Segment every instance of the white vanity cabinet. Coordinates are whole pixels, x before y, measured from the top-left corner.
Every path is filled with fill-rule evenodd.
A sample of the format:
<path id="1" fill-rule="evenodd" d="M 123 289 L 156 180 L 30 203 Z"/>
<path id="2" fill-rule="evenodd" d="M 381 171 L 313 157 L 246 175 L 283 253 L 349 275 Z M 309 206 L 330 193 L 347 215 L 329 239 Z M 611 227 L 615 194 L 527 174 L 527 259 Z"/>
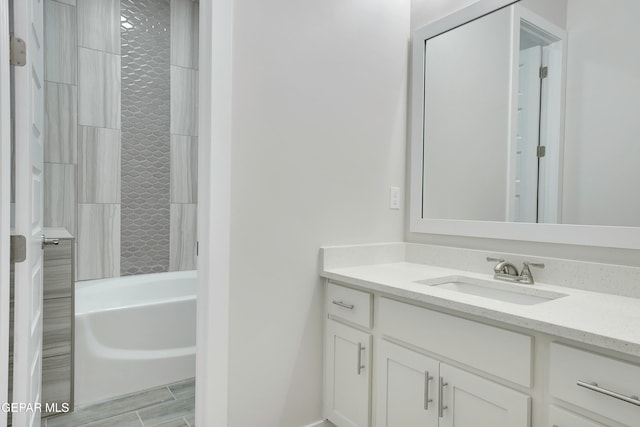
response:
<path id="1" fill-rule="evenodd" d="M 572 412 L 552 405 L 549 409 L 549 421 L 548 423 L 549 427 L 605 427 L 604 425 Z"/>
<path id="2" fill-rule="evenodd" d="M 382 340 L 378 345 L 377 362 L 377 427 L 529 427 L 530 397 L 509 388 L 446 364 L 416 352 Z"/>
<path id="3" fill-rule="evenodd" d="M 325 329 L 324 416 L 338 427 L 370 427 L 371 382 L 372 378 L 371 359 L 372 335 L 361 329 L 370 327 L 371 321 L 371 294 L 328 283 L 327 292 L 327 317 Z"/>

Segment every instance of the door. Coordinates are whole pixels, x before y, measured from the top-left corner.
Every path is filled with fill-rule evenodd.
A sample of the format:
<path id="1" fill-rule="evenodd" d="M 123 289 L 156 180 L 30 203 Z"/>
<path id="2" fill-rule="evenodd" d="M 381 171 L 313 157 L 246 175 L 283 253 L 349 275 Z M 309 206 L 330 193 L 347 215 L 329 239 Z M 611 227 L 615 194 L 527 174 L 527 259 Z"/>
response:
<path id="1" fill-rule="evenodd" d="M 438 404 L 437 387 L 439 372 L 439 363 L 431 358 L 388 342 L 382 340 L 377 348 L 378 354 L 377 415 L 376 419 L 378 427 L 438 427 Z"/>
<path id="2" fill-rule="evenodd" d="M 368 427 L 370 416 L 370 394 L 371 376 L 370 361 L 371 335 L 328 319 L 326 324 L 325 379 L 325 416 L 338 427 Z"/>
<path id="3" fill-rule="evenodd" d="M 519 77 L 517 123 L 516 155 L 515 198 L 514 204 L 515 210 L 515 221 L 533 223 L 538 222 L 538 172 L 539 160 L 537 151 L 540 139 L 540 97 L 541 93 L 540 86 L 540 71 L 542 63 L 542 46 L 535 46 L 520 51 L 519 60 Z"/>
<path id="4" fill-rule="evenodd" d="M 440 384 L 442 396 L 442 416 L 439 427 L 528 427 L 530 423 L 530 397 L 501 385 L 442 363 L 440 367 Z"/>
<path id="5" fill-rule="evenodd" d="M 4 58 L 0 62 L 0 402 L 8 402 L 8 374 L 9 340 L 9 297 L 10 293 L 9 286 L 9 264 L 10 204 L 11 159 L 10 134 L 10 92 L 9 63 L 7 59 L 9 55 L 9 30 L 2 30 L 0 34 L 0 58 Z M 0 28 L 9 29 L 9 12 L 7 0 L 0 0 Z M 6 427 L 7 416 L 4 411 L 0 411 L 0 427 Z"/>
<path id="6" fill-rule="evenodd" d="M 40 414 L 35 405 L 40 402 L 41 392 L 42 310 L 42 270 L 43 261 L 41 241 L 43 222 L 43 124 L 44 120 L 43 79 L 43 0 L 14 0 L 14 35 L 24 40 L 27 47 L 26 65 L 13 67 L 15 82 L 15 189 L 15 234 L 26 236 L 26 260 L 15 264 L 15 296 L 13 374 L 13 401 L 33 406 L 12 414 L 13 426 L 40 426 Z"/>

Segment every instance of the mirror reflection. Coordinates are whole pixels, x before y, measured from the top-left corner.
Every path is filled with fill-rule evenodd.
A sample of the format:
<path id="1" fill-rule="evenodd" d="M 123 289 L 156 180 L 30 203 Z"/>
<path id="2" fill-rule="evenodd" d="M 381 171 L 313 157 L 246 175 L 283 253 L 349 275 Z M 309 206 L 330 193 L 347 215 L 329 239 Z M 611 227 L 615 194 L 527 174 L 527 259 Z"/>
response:
<path id="1" fill-rule="evenodd" d="M 640 226 L 640 193 L 636 188 L 640 182 L 640 145 L 634 140 L 640 129 L 640 56 L 635 53 L 636 40 L 640 40 L 640 28 L 634 20 L 640 15 L 640 2 L 633 0 L 524 0 L 427 40 L 425 46 L 425 81 L 423 173 L 423 218 L 593 225 Z"/>

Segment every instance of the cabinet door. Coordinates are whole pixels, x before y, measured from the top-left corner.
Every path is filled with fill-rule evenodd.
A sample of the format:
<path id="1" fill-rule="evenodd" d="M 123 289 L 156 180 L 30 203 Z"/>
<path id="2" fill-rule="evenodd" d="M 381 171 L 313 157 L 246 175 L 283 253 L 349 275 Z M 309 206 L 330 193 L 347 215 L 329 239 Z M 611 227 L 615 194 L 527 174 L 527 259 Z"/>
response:
<path id="1" fill-rule="evenodd" d="M 530 423 L 530 397 L 506 387 L 445 364 L 440 364 L 440 372 L 439 385 L 442 398 L 442 417 L 440 421 L 440 427 L 528 427 Z"/>
<path id="2" fill-rule="evenodd" d="M 437 391 L 439 363 L 431 358 L 385 341 L 380 341 L 377 347 L 377 406 L 376 427 L 438 427 Z"/>
<path id="3" fill-rule="evenodd" d="M 579 415 L 554 406 L 550 406 L 549 415 L 549 427 L 604 427 L 603 425 Z"/>
<path id="4" fill-rule="evenodd" d="M 371 349 L 371 335 L 328 319 L 326 325 L 325 372 L 324 403 L 325 416 L 338 427 L 369 427 L 370 419 Z"/>

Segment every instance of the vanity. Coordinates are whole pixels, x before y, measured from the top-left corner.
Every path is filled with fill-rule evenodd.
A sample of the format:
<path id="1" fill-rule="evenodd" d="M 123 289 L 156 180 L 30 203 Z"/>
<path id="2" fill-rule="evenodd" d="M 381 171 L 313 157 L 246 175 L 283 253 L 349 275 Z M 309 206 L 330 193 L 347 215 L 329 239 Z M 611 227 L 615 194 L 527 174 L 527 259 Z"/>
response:
<path id="1" fill-rule="evenodd" d="M 431 235 L 480 247 L 485 238 L 494 251 L 409 243 L 396 243 L 322 248 L 321 276 L 325 279 L 324 416 L 338 427 L 640 427 L 640 267 L 636 259 L 640 249 L 639 144 L 640 122 L 638 109 L 640 62 L 627 60 L 640 36 L 636 20 L 640 13 L 640 2 L 624 0 L 482 0 L 418 29 L 412 34 L 410 75 L 408 237 L 428 242 Z M 627 253 L 627 266 L 509 253 L 517 250 L 494 250 L 500 242 L 535 242 L 538 254 L 561 247 L 570 259 L 586 247 L 608 254 Z"/>
<path id="2" fill-rule="evenodd" d="M 326 280 L 326 300 L 324 416 L 337 426 L 409 427 L 414 426 L 499 427 L 523 427 L 640 426 L 640 301 L 637 297 L 598 293 L 580 289 L 578 270 L 586 277 L 614 284 L 626 281 L 631 286 L 640 279 L 640 269 L 619 270 L 618 266 L 551 259 L 528 259 L 537 262 L 544 262 L 565 286 L 555 286 L 539 281 L 530 286 L 494 280 L 490 265 L 485 260 L 487 253 L 480 251 L 403 243 L 323 248 L 323 276 Z M 472 290 L 445 285 L 452 284 L 471 284 Z M 464 259 L 462 269 L 452 266 Z"/>

